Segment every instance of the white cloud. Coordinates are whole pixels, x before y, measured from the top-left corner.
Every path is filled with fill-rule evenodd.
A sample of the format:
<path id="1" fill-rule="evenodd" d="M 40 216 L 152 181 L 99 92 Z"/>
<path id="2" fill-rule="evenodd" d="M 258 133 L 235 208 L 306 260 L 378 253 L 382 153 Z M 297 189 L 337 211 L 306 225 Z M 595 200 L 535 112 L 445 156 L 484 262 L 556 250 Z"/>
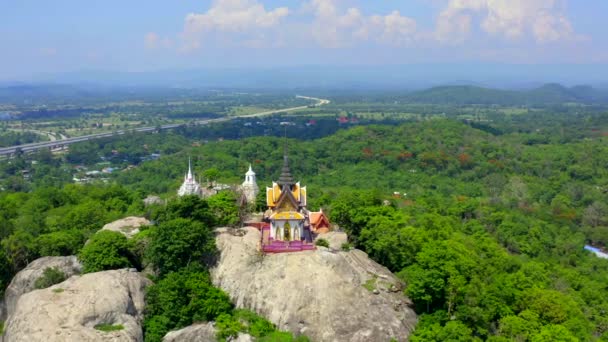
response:
<path id="1" fill-rule="evenodd" d="M 185 21 L 184 31 L 182 36 L 187 50 L 200 48 L 201 42 L 208 33 L 224 33 L 236 35 L 243 35 L 249 37 L 243 41 L 256 41 L 255 35 L 263 31 L 276 26 L 280 23 L 283 18 L 289 15 L 289 9 L 286 7 L 281 7 L 270 10 L 266 10 L 264 5 L 255 0 L 214 0 L 212 7 L 206 13 L 191 13 L 186 16 Z"/>
<path id="2" fill-rule="evenodd" d="M 414 40 L 416 35 L 416 20 L 401 15 L 399 11 L 394 11 L 387 15 L 376 15 L 366 16 L 357 8 L 352 7 L 341 12 L 337 6 L 335 0 L 313 0 L 308 3 L 308 8 L 312 9 L 314 16 L 311 32 L 315 41 L 324 47 L 335 48 L 348 47 L 360 42 L 369 41 L 393 45 L 402 45 L 407 44 Z"/>
<path id="3" fill-rule="evenodd" d="M 516 40 L 531 37 L 536 41 L 542 43 L 578 39 L 565 15 L 560 2 L 556 0 L 449 0 L 447 6 L 438 16 L 436 31 L 436 37 L 441 41 L 462 41 L 470 36 L 472 29 L 472 22 L 474 18 L 480 18 L 480 28 L 489 35 L 501 36 L 509 40 Z"/>

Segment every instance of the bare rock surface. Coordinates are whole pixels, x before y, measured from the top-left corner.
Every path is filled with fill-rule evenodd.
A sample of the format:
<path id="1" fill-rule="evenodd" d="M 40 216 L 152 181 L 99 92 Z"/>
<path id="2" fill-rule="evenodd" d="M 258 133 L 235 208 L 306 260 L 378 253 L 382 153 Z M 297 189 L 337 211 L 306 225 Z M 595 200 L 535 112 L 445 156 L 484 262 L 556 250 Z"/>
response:
<path id="1" fill-rule="evenodd" d="M 63 272 L 68 277 L 76 274 L 80 274 L 82 270 L 82 265 L 75 256 L 61 256 L 59 257 L 42 257 L 30 263 L 22 270 L 15 275 L 5 291 L 4 299 L 6 307 L 6 311 L 3 318 L 10 316 L 14 311 L 18 300 L 22 295 L 35 289 L 35 282 L 42 276 L 45 269 L 50 268 L 56 268 Z"/>
<path id="2" fill-rule="evenodd" d="M 145 206 L 158 205 L 163 205 L 165 202 L 158 196 L 152 195 L 148 195 L 143 201 Z"/>
<path id="3" fill-rule="evenodd" d="M 141 217 L 128 217 L 106 224 L 101 230 L 108 230 L 117 232 L 121 233 L 127 237 L 127 238 L 131 238 L 135 234 L 139 233 L 139 227 L 149 225 L 150 221 L 145 218 Z"/>
<path id="4" fill-rule="evenodd" d="M 327 240 L 329 243 L 329 247 L 333 250 L 339 250 L 341 249 L 343 244 L 348 242 L 348 238 L 346 233 L 342 232 L 333 231 L 322 234 L 321 234 L 317 237 Z"/>
<path id="5" fill-rule="evenodd" d="M 400 341 L 407 340 L 416 323 L 417 319 L 410 302 L 402 293 L 403 284 L 387 269 L 369 259 L 363 251 L 333 252 L 325 248 L 304 252 L 264 255 L 259 252 L 260 232 L 254 228 L 245 228 L 246 234 L 236 234 L 229 230 L 218 229 L 217 242 L 221 255 L 218 265 L 211 271 L 213 282 L 227 292 L 238 307 L 250 309 L 267 318 L 281 329 L 308 336 L 314 341 L 389 341 L 394 338 Z"/>
<path id="6" fill-rule="evenodd" d="M 178 330 L 172 331 L 166 334 L 163 339 L 163 342 L 216 342 L 216 330 L 213 322 L 208 323 L 201 323 L 192 325 Z M 231 341 L 236 342 L 250 342 L 253 340 L 251 336 L 247 334 L 239 334 L 237 338 Z"/>
<path id="7" fill-rule="evenodd" d="M 144 341 L 141 325 L 144 306 L 144 289 L 152 282 L 132 270 L 123 269 L 86 274 L 81 276 L 73 276 L 65 281 L 45 289 L 35 290 L 21 296 L 17 303 L 14 313 L 9 318 L 5 325 L 4 341 L 19 342 L 101 341 Z M 106 332 L 95 329 L 99 324 L 118 325 L 124 326 L 121 330 Z"/>

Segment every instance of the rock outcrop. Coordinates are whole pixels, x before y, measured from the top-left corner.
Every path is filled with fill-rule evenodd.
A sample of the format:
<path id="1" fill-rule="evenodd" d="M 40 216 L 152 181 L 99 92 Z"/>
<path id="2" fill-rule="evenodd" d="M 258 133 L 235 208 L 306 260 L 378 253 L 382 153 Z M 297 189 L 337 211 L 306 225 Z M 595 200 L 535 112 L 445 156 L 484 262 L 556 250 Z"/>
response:
<path id="1" fill-rule="evenodd" d="M 216 331 L 213 321 L 209 323 L 202 323 L 189 326 L 178 330 L 172 331 L 166 334 L 163 339 L 163 342 L 217 342 Z M 250 342 L 253 340 L 251 336 L 247 334 L 239 334 L 237 338 L 231 341 L 236 342 Z"/>
<path id="2" fill-rule="evenodd" d="M 347 243 L 348 239 L 347 234 L 343 232 L 332 231 L 327 233 L 321 234 L 317 237 L 327 240 L 329 243 L 329 247 L 333 250 L 341 250 L 343 244 Z"/>
<path id="3" fill-rule="evenodd" d="M 211 271 L 213 282 L 227 292 L 238 307 L 250 309 L 269 319 L 281 329 L 307 335 L 314 341 L 388 341 L 392 338 L 402 341 L 407 339 L 416 324 L 416 315 L 410 307 L 411 303 L 402 293 L 403 285 L 390 271 L 369 259 L 363 251 L 353 250 L 347 252 L 330 250 L 322 247 L 314 251 L 268 255 L 262 255 L 259 251 L 260 232 L 254 228 L 246 228 L 246 234 L 234 234 L 227 230 L 218 230 L 217 243 L 221 256 L 218 265 Z"/>
<path id="4" fill-rule="evenodd" d="M 128 238 L 132 238 L 131 237 L 136 234 L 140 232 L 139 227 L 151 224 L 146 218 L 140 217 L 128 217 L 106 224 L 101 230 L 108 230 L 117 232 L 121 233 Z"/>
<path id="5" fill-rule="evenodd" d="M 6 309 L 2 316 L 3 320 L 14 312 L 18 300 L 22 295 L 35 289 L 35 282 L 42 276 L 45 269 L 50 268 L 56 268 L 63 272 L 68 277 L 76 274 L 80 274 L 82 270 L 82 265 L 75 256 L 68 256 L 64 257 L 42 257 L 30 263 L 22 270 L 15 275 L 6 290 L 4 298 Z"/>
<path id="6" fill-rule="evenodd" d="M 42 290 L 35 290 L 21 296 L 18 301 L 14 313 L 7 319 L 3 341 L 18 342 L 108 341 L 144 341 L 141 325 L 144 306 L 144 290 L 151 282 L 133 270 L 123 269 L 86 274 L 81 276 L 74 276 L 63 282 Z M 106 325 L 118 329 L 115 331 L 99 331 L 100 325 Z"/>

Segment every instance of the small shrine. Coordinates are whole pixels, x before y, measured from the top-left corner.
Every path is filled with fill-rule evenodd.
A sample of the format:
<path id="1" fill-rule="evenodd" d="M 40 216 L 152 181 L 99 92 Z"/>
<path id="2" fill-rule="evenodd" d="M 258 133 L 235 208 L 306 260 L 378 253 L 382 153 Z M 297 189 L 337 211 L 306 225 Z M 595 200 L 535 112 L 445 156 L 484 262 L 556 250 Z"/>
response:
<path id="1" fill-rule="evenodd" d="M 191 163 L 189 159 L 188 164 L 188 170 L 184 177 L 184 181 L 180 187 L 178 191 L 178 195 L 180 197 L 193 195 L 198 196 L 202 196 L 203 191 L 199 183 L 197 182 L 195 177 L 192 172 L 191 167 Z"/>
<path id="2" fill-rule="evenodd" d="M 313 242 L 318 232 L 329 231 L 329 221 L 322 211 L 318 213 L 311 213 L 307 208 L 307 189 L 298 182 L 295 182 L 291 173 L 287 156 L 285 155 L 282 170 L 278 181 L 272 183 L 272 187 L 266 187 L 266 202 L 268 209 L 263 216 L 263 221 L 261 225 L 262 239 L 261 243 L 263 252 L 270 253 L 293 252 L 316 249 Z M 315 220 L 317 227 L 312 224 L 311 217 Z"/>

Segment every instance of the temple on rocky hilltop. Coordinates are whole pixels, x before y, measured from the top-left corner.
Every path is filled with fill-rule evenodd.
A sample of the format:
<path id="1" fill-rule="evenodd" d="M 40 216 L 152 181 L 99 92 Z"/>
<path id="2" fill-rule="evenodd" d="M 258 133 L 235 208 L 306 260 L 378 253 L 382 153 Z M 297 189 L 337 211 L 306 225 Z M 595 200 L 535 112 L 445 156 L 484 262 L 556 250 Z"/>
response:
<path id="1" fill-rule="evenodd" d="M 188 164 L 188 170 L 184 177 L 184 182 L 180 187 L 178 191 L 178 196 L 187 196 L 191 195 L 202 196 L 202 189 L 200 185 L 196 180 L 195 176 L 193 176 L 191 168 L 191 163 L 189 159 Z"/>
<path id="2" fill-rule="evenodd" d="M 284 163 L 279 180 L 266 189 L 266 200 L 268 208 L 263 217 L 265 224 L 261 225 L 262 235 L 262 250 L 267 253 L 291 252 L 315 249 L 313 242 L 316 234 L 310 220 L 313 215 L 317 221 L 322 221 L 323 216 L 329 230 L 329 222 L 323 212 L 311 213 L 307 208 L 307 190 L 305 186 L 301 186 L 299 182 L 295 182 L 290 170 L 287 156 L 285 154 Z"/>

